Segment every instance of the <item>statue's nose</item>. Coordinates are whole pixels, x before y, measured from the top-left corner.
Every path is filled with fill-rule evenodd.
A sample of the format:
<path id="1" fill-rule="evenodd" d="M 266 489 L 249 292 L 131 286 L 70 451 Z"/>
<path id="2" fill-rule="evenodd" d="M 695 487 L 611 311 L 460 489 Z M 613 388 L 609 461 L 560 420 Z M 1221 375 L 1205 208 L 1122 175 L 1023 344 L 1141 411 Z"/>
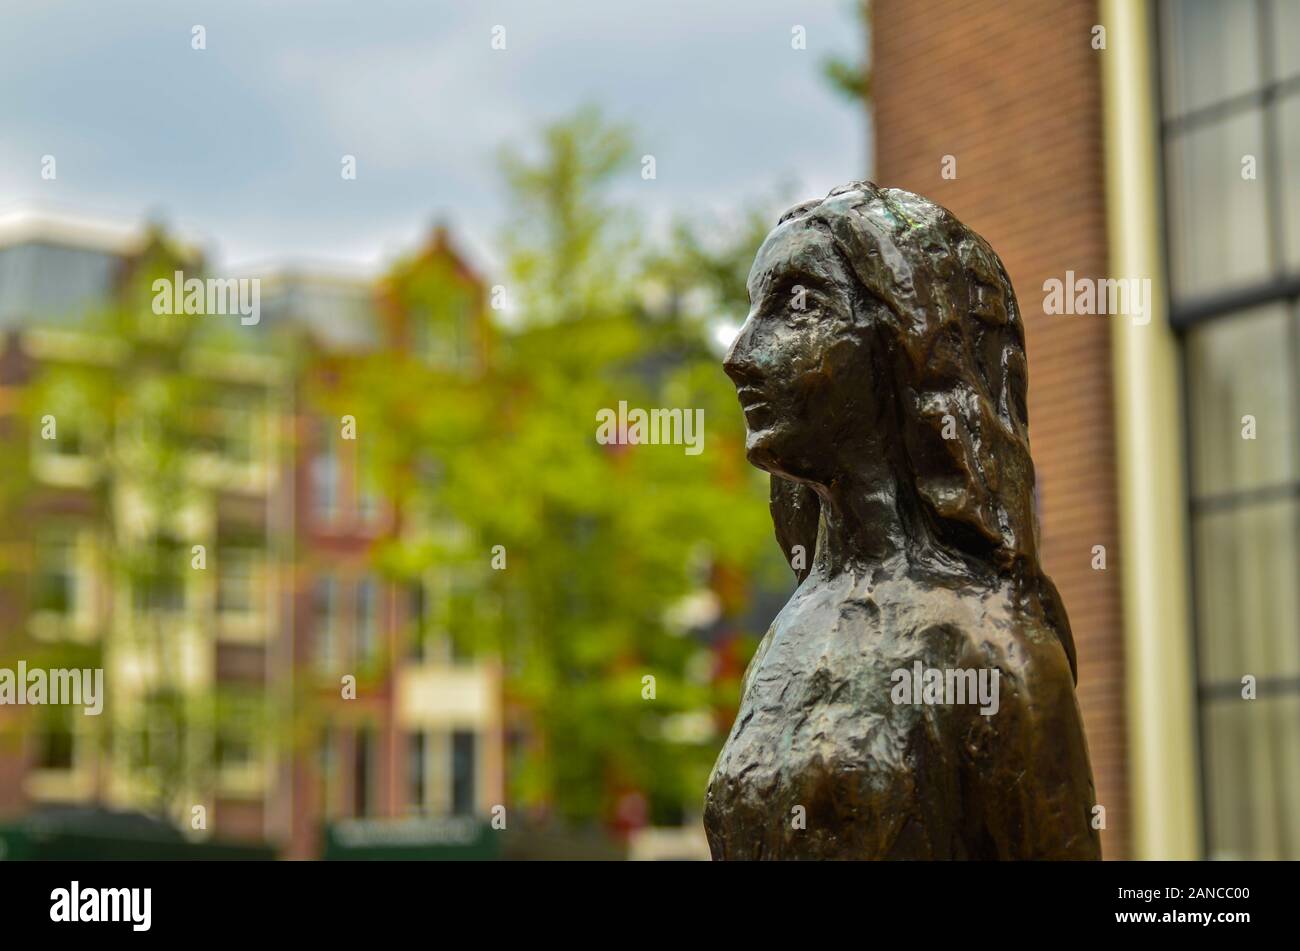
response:
<path id="1" fill-rule="evenodd" d="M 728 350 L 723 362 L 723 370 L 737 386 L 754 381 L 757 375 L 757 369 L 752 360 L 753 346 L 753 333 L 754 321 L 748 318 Z"/>

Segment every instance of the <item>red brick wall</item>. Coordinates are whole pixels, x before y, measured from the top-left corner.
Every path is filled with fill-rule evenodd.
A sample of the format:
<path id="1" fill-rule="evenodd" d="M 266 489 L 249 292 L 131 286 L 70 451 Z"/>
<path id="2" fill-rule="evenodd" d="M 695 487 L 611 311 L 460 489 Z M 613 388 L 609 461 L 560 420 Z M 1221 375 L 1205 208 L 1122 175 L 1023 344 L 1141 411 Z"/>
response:
<path id="1" fill-rule="evenodd" d="M 1100 803 L 1107 808 L 1102 850 L 1109 859 L 1129 856 L 1129 835 L 1116 481 L 1108 317 L 1044 315 L 1042 283 L 1050 277 L 1105 275 L 1107 263 L 1101 123 L 1100 52 L 1092 49 L 1091 28 L 1099 20 L 1095 2 L 1077 0 L 874 0 L 872 53 L 876 183 L 917 192 L 945 206 L 988 240 L 1008 268 L 1026 321 L 1029 353 L 1031 445 L 1038 475 L 1044 565 L 1059 587 L 1072 623 L 1079 659 L 1079 693 Z M 1107 547 L 1107 571 L 1091 570 L 1092 546 Z M 944 155 L 956 158 L 956 179 L 942 178 Z"/>

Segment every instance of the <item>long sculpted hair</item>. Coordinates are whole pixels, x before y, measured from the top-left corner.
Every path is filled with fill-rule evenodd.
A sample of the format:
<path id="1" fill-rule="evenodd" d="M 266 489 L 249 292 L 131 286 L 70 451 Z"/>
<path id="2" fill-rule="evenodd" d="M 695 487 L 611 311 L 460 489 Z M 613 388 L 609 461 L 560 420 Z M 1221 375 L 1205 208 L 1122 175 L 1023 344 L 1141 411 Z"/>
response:
<path id="1" fill-rule="evenodd" d="M 868 332 L 876 334 L 878 385 L 893 400 L 898 429 L 888 450 L 897 475 L 898 502 L 914 556 L 964 565 L 988 576 L 1010 577 L 1037 594 L 1047 621 L 1055 630 L 1077 680 L 1074 642 L 1058 592 L 1040 565 L 1027 411 L 1027 369 L 1023 323 L 1007 271 L 989 245 L 944 208 L 908 191 L 855 181 L 830 191 L 826 199 L 802 203 L 785 212 L 778 224 L 797 220 L 830 236 L 855 284 L 855 310 L 873 313 Z M 814 552 L 821 520 L 819 498 L 808 485 L 772 476 L 771 509 L 777 537 L 789 561 L 794 545 Z M 810 568 L 796 572 L 801 582 Z"/>

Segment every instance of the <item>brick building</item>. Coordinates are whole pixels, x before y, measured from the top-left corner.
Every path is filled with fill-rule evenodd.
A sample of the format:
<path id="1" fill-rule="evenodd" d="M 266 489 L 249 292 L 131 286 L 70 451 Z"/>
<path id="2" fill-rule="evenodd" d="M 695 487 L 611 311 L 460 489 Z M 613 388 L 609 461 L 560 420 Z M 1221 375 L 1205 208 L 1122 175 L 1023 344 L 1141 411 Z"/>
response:
<path id="1" fill-rule="evenodd" d="M 224 338 L 218 317 L 159 316 L 131 292 L 134 274 L 205 271 L 201 256 L 154 233 L 37 216 L 9 223 L 0 233 L 0 424 L 6 462 L 0 493 L 6 512 L 0 570 L 0 662 L 103 668 L 110 690 L 102 717 L 85 717 L 57 707 L 0 709 L 0 819 L 56 808 L 88 806 L 167 814 L 194 838 L 264 843 L 289 858 L 319 856 L 324 829 L 343 822 L 357 829 L 401 817 L 483 817 L 503 797 L 501 693 L 496 664 L 455 653 L 440 608 L 447 590 L 442 577 L 394 578 L 375 566 L 381 541 L 443 528 L 398 509 L 365 475 L 363 441 L 342 439 L 338 415 L 321 397 L 351 362 L 402 348 L 468 373 L 485 357 L 486 307 L 480 283 L 439 228 L 415 258 L 441 262 L 459 288 L 459 308 L 442 321 L 392 308 L 374 282 L 284 271 L 261 280 L 261 320 Z M 159 444 L 178 458 L 175 480 L 156 479 L 167 467 L 130 465 L 133 420 L 154 410 L 160 428 L 176 430 Z M 180 381 L 186 403 L 178 413 L 158 406 L 177 394 L 167 388 L 123 409 L 117 400 Z M 134 320 L 132 331 L 102 325 L 101 310 Z M 339 677 L 356 676 L 356 699 L 343 699 Z M 47 415 L 57 421 L 56 439 L 37 431 Z M 174 480 L 177 498 L 161 490 Z"/>

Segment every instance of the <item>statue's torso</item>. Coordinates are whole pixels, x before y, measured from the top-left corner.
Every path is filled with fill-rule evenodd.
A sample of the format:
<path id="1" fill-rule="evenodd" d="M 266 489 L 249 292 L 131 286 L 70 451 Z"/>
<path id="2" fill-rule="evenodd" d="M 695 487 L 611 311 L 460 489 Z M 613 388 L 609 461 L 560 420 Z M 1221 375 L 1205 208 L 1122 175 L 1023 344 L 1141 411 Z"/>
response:
<path id="1" fill-rule="evenodd" d="M 883 858 L 951 859 L 993 857 L 976 792 L 967 787 L 977 762 L 974 744 L 987 745 L 992 730 L 1033 728 L 1016 714 L 1001 722 L 980 715 L 978 703 L 961 706 L 897 704 L 890 694 L 895 670 L 912 670 L 917 660 L 927 669 L 1003 666 L 1012 672 L 1034 647 L 1010 598 L 1002 594 L 974 594 L 900 578 L 881 582 L 844 576 L 819 584 L 804 584 L 778 616 L 751 663 L 735 725 L 716 763 L 706 799 L 705 822 L 716 858 Z M 1076 708 L 1060 713 L 1077 721 Z"/>

